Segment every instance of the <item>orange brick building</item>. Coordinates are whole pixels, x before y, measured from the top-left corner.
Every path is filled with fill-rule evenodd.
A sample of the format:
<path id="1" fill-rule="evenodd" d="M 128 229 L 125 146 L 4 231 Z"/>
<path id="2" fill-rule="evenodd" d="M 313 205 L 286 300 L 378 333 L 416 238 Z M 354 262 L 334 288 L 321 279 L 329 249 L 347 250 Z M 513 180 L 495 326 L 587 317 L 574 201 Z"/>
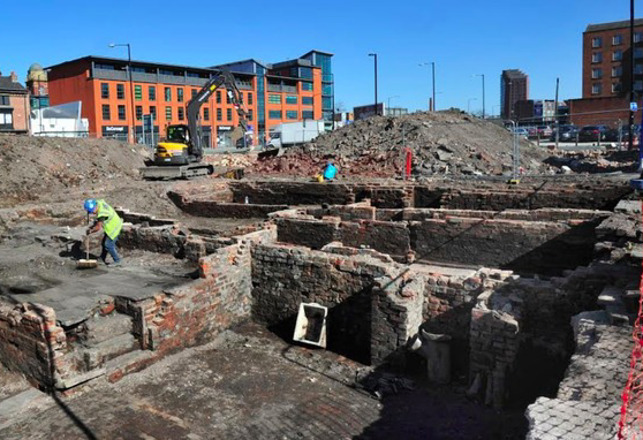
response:
<path id="1" fill-rule="evenodd" d="M 309 119 L 325 119 L 332 123 L 333 85 L 330 61 L 332 54 L 312 50 L 298 59 L 272 64 L 263 63 L 252 59 L 208 68 L 203 68 L 136 61 L 131 61 L 131 88 L 127 60 L 90 56 L 47 67 L 50 104 L 56 105 L 72 101 L 82 101 L 82 116 L 88 119 L 90 134 L 99 137 L 115 137 L 124 140 L 133 137 L 138 143 L 143 141 L 143 115 L 154 114 L 154 138 L 147 137 L 146 143 L 152 143 L 164 136 L 168 124 L 187 123 L 186 105 L 191 98 L 220 67 L 232 71 L 242 95 L 243 104 L 248 114 L 248 122 L 256 143 L 264 140 L 272 127 L 281 123 Z M 200 121 L 205 145 L 209 147 L 230 146 L 231 140 L 229 135 L 238 124 L 238 117 L 224 90 L 217 91 L 201 108 Z"/>

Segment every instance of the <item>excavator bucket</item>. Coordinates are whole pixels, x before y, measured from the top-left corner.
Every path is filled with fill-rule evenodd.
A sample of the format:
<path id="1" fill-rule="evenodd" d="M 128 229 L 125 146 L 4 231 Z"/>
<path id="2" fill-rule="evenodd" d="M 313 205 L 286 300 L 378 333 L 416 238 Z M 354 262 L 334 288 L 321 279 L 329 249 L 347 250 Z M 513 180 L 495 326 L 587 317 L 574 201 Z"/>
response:
<path id="1" fill-rule="evenodd" d="M 262 151 L 258 153 L 258 160 L 262 160 L 275 157 L 279 157 L 283 155 L 285 151 L 284 148 L 280 147 L 281 148 L 273 148 Z"/>

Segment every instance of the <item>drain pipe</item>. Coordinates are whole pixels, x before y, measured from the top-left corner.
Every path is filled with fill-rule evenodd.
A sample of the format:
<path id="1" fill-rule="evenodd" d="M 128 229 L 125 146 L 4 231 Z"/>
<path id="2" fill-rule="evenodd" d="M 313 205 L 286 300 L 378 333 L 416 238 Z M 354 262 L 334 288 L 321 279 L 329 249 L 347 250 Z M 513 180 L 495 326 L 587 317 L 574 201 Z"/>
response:
<path id="1" fill-rule="evenodd" d="M 420 333 L 416 334 L 409 342 L 409 347 L 410 351 L 415 352 L 427 360 L 427 376 L 430 381 L 439 384 L 448 384 L 451 380 L 451 361 L 450 346 L 451 336 L 444 334 L 433 334 L 420 329 Z"/>

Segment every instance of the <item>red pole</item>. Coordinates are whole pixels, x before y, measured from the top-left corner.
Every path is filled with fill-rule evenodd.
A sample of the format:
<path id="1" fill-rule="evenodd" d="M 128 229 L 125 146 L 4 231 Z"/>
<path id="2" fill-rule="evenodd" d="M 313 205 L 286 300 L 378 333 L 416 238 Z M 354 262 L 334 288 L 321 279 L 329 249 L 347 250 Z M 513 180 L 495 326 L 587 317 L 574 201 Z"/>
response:
<path id="1" fill-rule="evenodd" d="M 412 151 L 410 148 L 406 148 L 406 160 L 405 179 L 409 180 L 411 175 L 412 159 Z"/>

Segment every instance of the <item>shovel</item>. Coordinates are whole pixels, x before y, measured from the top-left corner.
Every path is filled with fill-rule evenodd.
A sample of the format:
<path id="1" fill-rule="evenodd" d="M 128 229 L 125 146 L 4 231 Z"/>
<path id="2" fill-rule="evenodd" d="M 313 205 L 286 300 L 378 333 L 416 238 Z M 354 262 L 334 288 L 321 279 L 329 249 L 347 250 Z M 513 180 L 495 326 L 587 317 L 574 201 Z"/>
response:
<path id="1" fill-rule="evenodd" d="M 89 235 L 86 235 L 85 238 L 86 255 L 86 259 L 79 259 L 77 262 L 77 269 L 81 269 L 96 268 L 98 265 L 97 260 L 93 259 L 89 259 Z"/>

